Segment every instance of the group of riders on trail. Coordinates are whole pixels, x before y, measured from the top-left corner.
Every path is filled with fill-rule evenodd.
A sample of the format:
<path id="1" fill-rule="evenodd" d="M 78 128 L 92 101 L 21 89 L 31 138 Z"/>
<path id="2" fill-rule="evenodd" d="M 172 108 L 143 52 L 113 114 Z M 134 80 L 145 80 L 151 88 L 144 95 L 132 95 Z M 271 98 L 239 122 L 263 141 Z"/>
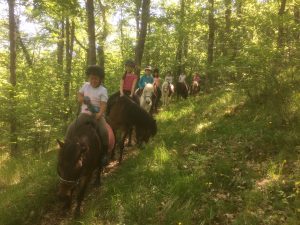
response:
<path id="1" fill-rule="evenodd" d="M 109 145 L 106 140 L 108 140 L 108 136 L 106 127 L 105 114 L 108 98 L 108 91 L 103 85 L 105 76 L 102 68 L 96 65 L 87 67 L 86 74 L 88 81 L 83 84 L 78 93 L 77 99 L 81 106 L 80 114 L 77 119 L 70 124 L 67 130 L 65 140 L 71 137 L 77 123 L 84 123 L 91 115 L 97 120 L 97 131 L 100 138 L 104 140 L 103 145 L 106 153 Z M 144 74 L 138 79 L 135 70 L 136 66 L 134 60 L 127 60 L 125 63 L 125 71 L 120 80 L 119 91 L 113 95 L 120 96 L 126 95 L 139 105 L 140 101 L 139 96 L 141 96 L 143 90 L 147 84 L 152 84 L 154 88 L 154 93 L 158 100 L 161 98 L 162 92 L 160 86 L 161 79 L 159 75 L 159 69 L 155 68 L 153 71 L 150 65 L 144 69 Z M 174 84 L 173 86 L 174 79 L 171 72 L 167 71 L 164 81 L 168 82 L 169 89 L 174 92 Z M 178 82 L 184 84 L 188 90 L 188 86 L 186 80 L 186 75 L 182 73 L 178 78 Z M 200 75 L 196 72 L 193 77 L 193 83 L 196 83 L 199 87 L 200 81 Z M 108 163 L 107 157 L 105 157 L 104 164 Z M 155 102 L 155 108 L 160 101 Z"/>
<path id="2" fill-rule="evenodd" d="M 68 127 L 66 133 L 64 142 L 57 140 L 60 147 L 57 171 L 61 182 L 59 190 L 59 195 L 66 201 L 66 207 L 70 207 L 72 194 L 76 184 L 79 184 L 80 190 L 78 193 L 76 212 L 79 213 L 81 204 L 87 184 L 91 178 L 93 171 L 97 170 L 100 171 L 108 164 L 113 155 L 116 141 L 115 132 L 118 129 L 122 129 L 124 133 L 120 146 L 120 157 L 119 162 L 121 162 L 125 138 L 129 131 L 135 128 L 136 137 L 138 145 L 144 142 L 147 143 L 150 137 L 155 136 L 157 129 L 156 122 L 152 115 L 153 112 L 157 112 L 158 103 L 161 96 L 163 97 L 163 102 L 167 102 L 164 97 L 170 98 L 175 89 L 173 83 L 174 79 L 171 72 L 167 72 L 165 79 L 161 84 L 161 79 L 157 68 L 153 69 L 148 65 L 144 70 L 144 74 L 139 78 L 136 74 L 136 66 L 133 60 L 127 60 L 125 63 L 125 70 L 120 81 L 119 90 L 109 97 L 107 89 L 104 86 L 104 70 L 100 67 L 96 65 L 89 66 L 86 70 L 87 80 L 79 90 L 77 96 L 77 100 L 81 106 L 79 115 Z M 188 90 L 188 86 L 185 80 L 186 76 L 181 74 L 176 85 Z M 200 78 L 199 73 L 194 73 L 193 82 L 199 86 Z M 98 183 L 100 183 L 100 172 L 97 177 Z"/>

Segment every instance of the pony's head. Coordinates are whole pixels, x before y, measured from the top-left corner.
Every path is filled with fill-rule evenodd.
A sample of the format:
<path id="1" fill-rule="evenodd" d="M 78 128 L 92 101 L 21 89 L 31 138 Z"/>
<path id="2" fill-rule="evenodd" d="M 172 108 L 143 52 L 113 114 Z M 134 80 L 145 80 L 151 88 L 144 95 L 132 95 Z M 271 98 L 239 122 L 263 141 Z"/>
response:
<path id="1" fill-rule="evenodd" d="M 156 120 L 151 117 L 150 119 L 150 116 L 148 121 L 145 121 L 145 125 L 142 127 L 138 127 L 137 125 L 136 129 L 137 141 L 140 146 L 143 143 L 148 143 L 148 142 L 150 138 L 155 136 L 157 132 L 157 127 Z"/>
<path id="2" fill-rule="evenodd" d="M 153 84 L 147 83 L 144 88 L 143 91 L 142 96 L 145 100 L 146 103 L 149 104 L 151 103 L 151 98 L 154 92 L 154 88 Z"/>
<path id="3" fill-rule="evenodd" d="M 162 90 L 164 93 L 168 93 L 169 89 L 169 82 L 165 81 L 164 81 L 162 85 Z"/>
<path id="4" fill-rule="evenodd" d="M 140 98 L 140 106 L 149 113 L 151 109 L 152 105 L 152 97 L 154 93 L 154 88 L 153 84 L 146 84 L 143 90 L 142 94 Z"/>
<path id="5" fill-rule="evenodd" d="M 58 140 L 59 148 L 58 158 L 57 171 L 60 180 L 58 192 L 59 199 L 66 201 L 70 201 L 73 191 L 79 179 L 82 169 L 84 158 L 86 153 L 88 149 L 88 145 L 82 141 L 76 140 L 71 141 L 67 140 L 65 143 Z"/>

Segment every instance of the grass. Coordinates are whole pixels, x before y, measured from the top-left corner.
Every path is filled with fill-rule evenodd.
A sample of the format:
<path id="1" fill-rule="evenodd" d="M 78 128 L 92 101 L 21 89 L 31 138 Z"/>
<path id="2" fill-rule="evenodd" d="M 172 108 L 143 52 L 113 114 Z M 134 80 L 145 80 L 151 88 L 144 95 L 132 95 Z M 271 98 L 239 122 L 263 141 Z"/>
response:
<path id="1" fill-rule="evenodd" d="M 141 151 L 128 159 L 115 171 L 104 179 L 102 188 L 90 190 L 84 205 L 84 212 L 80 220 L 67 220 L 64 224 L 182 224 L 233 224 L 237 225 L 248 224 L 297 224 L 300 219 L 300 187 L 299 140 L 300 126 L 292 125 L 282 126 L 267 107 L 247 102 L 244 96 L 230 87 L 215 90 L 212 94 L 198 96 L 184 101 L 179 101 L 165 109 L 156 117 L 158 124 L 158 135 Z M 39 224 L 43 213 L 56 200 L 54 195 L 57 181 L 55 170 L 55 155 L 51 153 L 40 158 L 2 161 L 0 169 L 0 184 L 4 185 L 0 193 L 0 224 Z"/>

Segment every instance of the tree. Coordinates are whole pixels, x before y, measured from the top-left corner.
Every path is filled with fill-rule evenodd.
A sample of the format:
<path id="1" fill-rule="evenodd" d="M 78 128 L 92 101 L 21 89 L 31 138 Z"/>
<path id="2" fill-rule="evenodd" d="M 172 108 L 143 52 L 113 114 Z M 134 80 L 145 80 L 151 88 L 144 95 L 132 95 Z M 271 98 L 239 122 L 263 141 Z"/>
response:
<path id="1" fill-rule="evenodd" d="M 176 58 L 175 63 L 176 61 L 175 67 L 176 69 L 175 74 L 178 75 L 181 73 L 183 73 L 185 69 L 185 59 L 187 54 L 188 48 L 188 35 L 186 31 L 186 26 L 185 22 L 186 12 L 185 14 L 186 8 L 185 10 L 186 6 L 185 0 L 181 0 L 180 3 L 180 15 L 178 29 L 178 45 L 176 54 Z"/>
<path id="2" fill-rule="evenodd" d="M 135 50 L 135 60 L 136 64 L 139 68 L 141 67 L 142 57 L 143 57 L 145 41 L 147 33 L 147 26 L 149 21 L 150 13 L 150 0 L 143 0 L 142 5 L 141 25 L 141 27 L 137 43 Z"/>
<path id="3" fill-rule="evenodd" d="M 88 30 L 87 28 L 88 33 L 89 47 L 88 55 L 88 59 L 87 61 L 89 65 L 95 65 L 97 60 L 96 57 L 96 46 L 95 27 L 94 8 L 94 1 L 92 0 L 87 0 L 86 3 L 87 21 Z"/>
<path id="4" fill-rule="evenodd" d="M 209 11 L 208 18 L 208 24 L 209 30 L 208 39 L 207 58 L 207 68 L 208 66 L 207 73 L 208 77 L 207 78 L 209 81 L 211 85 L 213 80 L 211 71 L 211 67 L 213 62 L 214 56 L 214 46 L 215 32 L 215 28 L 214 9 L 214 0 L 208 0 L 209 5 L 208 6 Z"/>
<path id="5" fill-rule="evenodd" d="M 103 4 L 101 0 L 99 0 L 99 6 L 102 19 L 103 26 L 102 27 L 102 32 L 99 36 L 98 44 L 99 42 L 97 50 L 98 54 L 98 62 L 101 67 L 105 70 L 105 59 L 104 48 L 106 39 L 108 35 L 108 24 L 106 15 L 107 13 L 107 7 Z"/>
<path id="6" fill-rule="evenodd" d="M 16 132 L 17 132 L 17 128 L 16 107 L 16 103 L 15 94 L 16 90 L 15 90 L 17 82 L 16 75 L 16 57 L 17 59 L 16 52 L 16 32 L 15 11 L 15 0 L 8 0 L 9 10 L 9 31 L 10 53 L 10 61 L 9 65 L 10 69 L 10 83 L 12 87 L 10 91 L 10 107 L 11 105 L 10 114 L 10 141 L 11 155 L 15 156 L 18 152 L 18 147 L 17 142 L 18 140 Z"/>
<path id="7" fill-rule="evenodd" d="M 278 12 L 279 25 L 278 26 L 278 34 L 277 45 L 278 49 L 279 49 L 283 50 L 282 49 L 284 46 L 284 25 L 283 18 L 285 11 L 286 4 L 286 0 L 281 0 L 280 8 Z"/>
<path id="8" fill-rule="evenodd" d="M 231 10 L 232 0 L 224 0 L 226 10 L 225 11 L 225 27 L 224 44 L 223 55 L 227 57 L 229 45 L 230 39 L 231 33 L 230 35 L 231 29 Z"/>

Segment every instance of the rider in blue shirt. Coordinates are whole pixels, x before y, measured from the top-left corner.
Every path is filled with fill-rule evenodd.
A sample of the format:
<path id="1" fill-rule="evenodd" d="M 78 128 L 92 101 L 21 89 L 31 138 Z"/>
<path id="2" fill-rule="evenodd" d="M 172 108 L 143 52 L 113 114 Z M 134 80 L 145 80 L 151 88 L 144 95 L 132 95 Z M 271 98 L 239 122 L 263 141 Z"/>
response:
<path id="1" fill-rule="evenodd" d="M 138 83 L 138 86 L 139 90 L 145 89 L 144 88 L 147 83 L 149 83 L 153 84 L 154 81 L 152 76 L 151 73 L 152 70 L 150 66 L 147 66 L 145 69 L 145 74 L 142 76 L 141 77 Z"/>

